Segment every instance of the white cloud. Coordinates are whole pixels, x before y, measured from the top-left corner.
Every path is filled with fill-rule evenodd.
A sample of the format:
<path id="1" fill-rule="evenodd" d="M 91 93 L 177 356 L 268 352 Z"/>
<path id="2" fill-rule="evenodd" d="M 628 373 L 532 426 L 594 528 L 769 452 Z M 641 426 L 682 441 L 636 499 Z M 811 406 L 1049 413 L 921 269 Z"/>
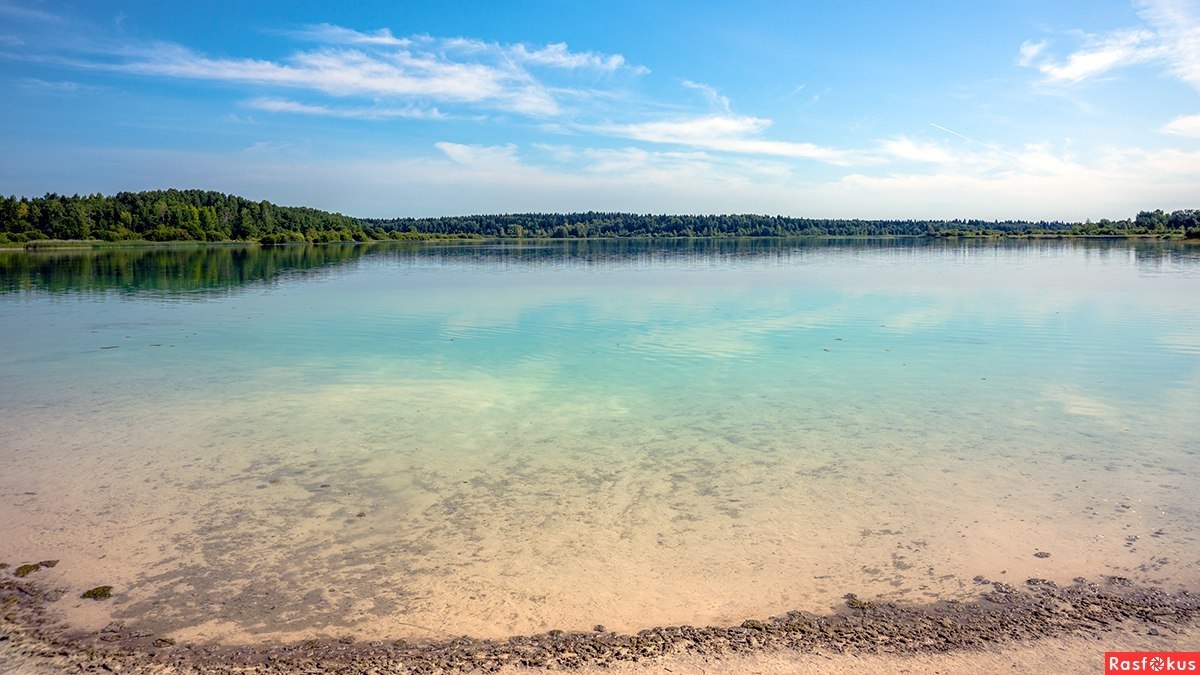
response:
<path id="1" fill-rule="evenodd" d="M 682 145 L 722 152 L 816 160 L 837 164 L 850 162 L 850 153 L 809 143 L 769 140 L 758 137 L 771 124 L 770 120 L 745 116 L 723 115 L 706 116 L 620 125 L 593 126 L 592 130 L 609 135 L 654 143 Z"/>
<path id="2" fill-rule="evenodd" d="M 286 99 L 261 97 L 247 101 L 246 105 L 252 108 L 269 112 L 284 113 L 366 120 L 378 120 L 396 118 L 425 119 L 442 119 L 446 117 L 435 108 L 429 109 L 422 109 L 411 105 L 399 108 L 387 107 L 334 107 L 323 105 L 309 104 Z"/>
<path id="3" fill-rule="evenodd" d="M 498 146 L 473 145 L 448 142 L 439 142 L 434 145 L 450 160 L 460 165 L 491 170 L 500 170 L 518 165 L 517 148 L 514 144 L 509 144 Z"/>
<path id="4" fill-rule="evenodd" d="M 1153 0 L 1139 2 L 1139 15 L 1152 26 L 1159 36 L 1163 46 L 1161 55 L 1174 75 L 1194 88 L 1200 90 L 1200 17 L 1195 3 L 1181 0 Z"/>
<path id="5" fill-rule="evenodd" d="M 327 44 L 368 45 L 395 46 L 409 46 L 413 42 L 407 38 L 397 38 L 386 28 L 367 33 L 327 23 L 322 23 L 308 26 L 300 30 L 288 31 L 284 33 L 299 38 Z"/>
<path id="6" fill-rule="evenodd" d="M 1160 55 L 1161 47 L 1155 39 L 1155 34 L 1142 28 L 1115 32 L 1099 40 L 1092 40 L 1088 46 L 1071 54 L 1064 62 L 1043 61 L 1036 67 L 1051 81 L 1076 83 L 1102 74 L 1114 69 L 1148 61 Z"/>
<path id="7" fill-rule="evenodd" d="M 1150 152 L 1133 149 L 1106 149 L 1086 158 L 1057 153 L 1042 143 L 1014 152 L 1021 162 L 987 172 L 957 169 L 882 175 L 851 174 L 826 187 L 829 200 L 857 193 L 864 204 L 884 205 L 892 213 L 910 214 L 914 217 L 962 217 L 1052 219 L 1073 220 L 1128 217 L 1145 208 L 1185 208 L 1181 199 L 1200 179 L 1200 152 L 1189 153 L 1173 150 Z"/>
<path id="8" fill-rule="evenodd" d="M 657 152 L 632 147 L 619 149 L 588 149 L 583 152 L 583 156 L 588 162 L 584 168 L 585 173 L 601 174 L 617 177 L 640 176 L 644 179 L 649 175 L 662 175 L 670 172 L 678 177 L 679 172 L 686 172 L 694 178 L 699 173 L 711 174 L 717 165 L 708 154 L 700 152 Z"/>
<path id="9" fill-rule="evenodd" d="M 608 55 L 591 52 L 572 52 L 565 42 L 552 43 L 542 47 L 531 47 L 521 43 L 510 45 L 467 38 L 440 39 L 428 36 L 414 36 L 412 40 L 424 48 L 442 53 L 450 53 L 477 57 L 482 56 L 506 63 L 540 66 L 569 70 L 592 70 L 606 72 L 613 72 L 624 69 L 636 74 L 644 74 L 650 71 L 643 66 L 628 64 L 621 54 Z"/>
<path id="10" fill-rule="evenodd" d="M 558 98 L 597 95 L 569 88 L 571 73 L 581 71 L 611 75 L 619 71 L 636 74 L 648 72 L 645 68 L 629 65 L 622 55 L 572 51 L 562 42 L 542 46 L 510 45 L 463 38 L 438 38 L 425 35 L 398 37 L 386 28 L 367 33 L 331 24 L 316 24 L 282 34 L 319 43 L 315 48 L 300 50 L 281 60 L 210 56 L 170 42 L 139 46 L 86 47 L 84 58 L 57 59 L 61 64 L 95 70 L 108 70 L 154 77 L 199 80 L 319 92 L 328 96 L 382 98 L 406 104 L 392 110 L 427 108 L 432 103 L 467 105 L 475 108 L 545 118 L 563 114 Z M 292 105 L 293 111 L 316 115 L 358 116 L 367 119 L 383 119 L 401 114 L 358 114 L 331 107 L 315 105 L 308 109 Z M 82 39 L 78 44 L 96 44 Z"/>
<path id="11" fill-rule="evenodd" d="M 350 49 L 328 48 L 296 54 L 285 62 L 249 59 L 212 59 L 175 45 L 160 45 L 113 65 L 95 64 L 91 66 L 138 74 L 306 89 L 336 96 L 379 96 L 483 105 L 536 116 L 555 115 L 560 109 L 546 88 L 525 73 L 482 63 L 452 62 L 434 55 L 400 51 L 383 55 Z"/>
<path id="12" fill-rule="evenodd" d="M 452 38 L 444 39 L 426 35 L 397 37 L 386 27 L 369 33 L 327 23 L 306 26 L 299 30 L 284 32 L 288 35 L 324 44 L 351 45 L 368 45 L 386 47 L 406 47 L 437 53 L 479 56 L 483 55 L 516 63 L 529 64 L 566 69 L 590 69 L 604 71 L 614 71 L 625 68 L 637 73 L 649 72 L 645 67 L 629 65 L 621 54 L 600 54 L 593 52 L 572 52 L 566 43 L 561 42 L 548 44 L 543 47 L 531 47 L 522 43 L 507 45 L 467 38 Z"/>
<path id="13" fill-rule="evenodd" d="M 897 159 L 909 161 L 939 163 L 949 163 L 954 161 L 958 158 L 944 145 L 928 142 L 922 142 L 903 136 L 898 138 L 884 141 L 881 146 L 883 153 Z"/>
<path id="14" fill-rule="evenodd" d="M 1055 59 L 1045 55 L 1047 43 L 1026 41 L 1020 47 L 1018 63 L 1023 66 L 1035 67 L 1052 83 L 1078 83 L 1125 67 L 1147 63 L 1157 63 L 1166 66 L 1170 74 L 1200 91 L 1200 16 L 1195 2 L 1188 0 L 1140 0 L 1135 3 L 1140 17 L 1146 22 L 1146 26 L 1116 30 L 1103 35 L 1087 35 L 1082 47 L 1063 59 Z"/>
<path id="15" fill-rule="evenodd" d="M 1047 45 L 1045 41 L 1034 43 L 1026 40 L 1020 47 L 1020 54 L 1018 60 L 1018 64 L 1024 67 L 1030 66 L 1040 53 L 1044 50 Z"/>
<path id="16" fill-rule="evenodd" d="M 584 68 L 606 71 L 615 71 L 627 66 L 637 73 L 649 73 L 648 69 L 642 66 L 629 66 L 622 55 L 604 55 L 591 52 L 571 53 L 565 43 L 554 43 L 543 48 L 530 50 L 525 45 L 519 44 L 511 48 L 511 56 L 522 62 L 559 68 L 575 69 Z"/>
<path id="17" fill-rule="evenodd" d="M 730 102 L 729 98 L 719 93 L 715 88 L 705 84 L 693 82 L 689 80 L 683 80 L 682 85 L 686 88 L 696 90 L 702 93 L 711 106 L 719 109 L 726 114 L 731 112 Z"/>
<path id="18" fill-rule="evenodd" d="M 1187 116 L 1180 116 L 1175 118 L 1159 129 L 1162 132 L 1177 135 L 1196 138 L 1200 138 L 1200 115 L 1189 115 Z"/>

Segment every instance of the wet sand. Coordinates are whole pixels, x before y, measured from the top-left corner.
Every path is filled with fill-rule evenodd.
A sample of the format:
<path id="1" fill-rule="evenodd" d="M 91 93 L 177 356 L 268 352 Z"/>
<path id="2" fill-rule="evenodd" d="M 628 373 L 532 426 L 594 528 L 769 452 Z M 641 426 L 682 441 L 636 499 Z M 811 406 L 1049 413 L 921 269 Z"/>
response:
<path id="1" fill-rule="evenodd" d="M 630 634 L 613 632 L 600 625 L 588 632 L 555 631 L 503 640 L 461 638 L 424 641 L 389 640 L 313 639 L 291 644 L 212 644 L 183 642 L 115 622 L 97 631 L 82 632 L 61 622 L 55 606 L 63 594 L 9 570 L 0 586 L 0 671 L 35 674 L 72 670 L 132 673 L 463 672 L 520 672 L 563 669 L 620 673 L 665 672 L 994 672 L 1016 668 L 1028 672 L 1094 672 L 1101 667 L 1104 650 L 1194 650 L 1200 613 L 1200 596 L 1183 589 L 1170 591 L 1138 585 L 1118 576 L 1096 582 L 1080 579 L 1066 586 L 1033 577 L 1018 586 L 977 577 L 977 599 L 908 606 L 847 595 L 843 609 L 822 616 L 798 611 L 723 627 L 670 626 L 650 628 Z"/>

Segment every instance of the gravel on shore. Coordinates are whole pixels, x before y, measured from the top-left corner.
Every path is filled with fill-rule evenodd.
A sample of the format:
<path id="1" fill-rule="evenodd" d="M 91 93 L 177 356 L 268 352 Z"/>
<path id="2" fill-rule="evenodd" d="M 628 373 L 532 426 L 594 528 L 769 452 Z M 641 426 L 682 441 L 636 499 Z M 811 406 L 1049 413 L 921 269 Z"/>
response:
<path id="1" fill-rule="evenodd" d="M 1045 579 L 1030 579 L 1017 586 L 976 577 L 981 592 L 978 599 L 905 606 L 847 595 L 844 609 L 823 615 L 795 611 L 761 620 L 749 619 L 736 626 L 712 627 L 674 626 L 649 628 L 630 635 L 612 632 L 599 625 L 587 632 L 554 631 L 499 640 L 462 638 L 415 642 L 395 641 L 308 640 L 292 644 L 242 645 L 188 644 L 122 624 L 112 624 L 95 633 L 80 633 L 53 621 L 51 608 L 56 595 L 27 579 L 14 577 L 0 581 L 0 670 L 20 672 L 106 672 L 158 674 L 227 673 L 427 673 L 492 672 L 513 668 L 570 669 L 647 661 L 682 654 L 722 655 L 774 651 L 912 655 L 971 650 L 1045 638 L 1083 634 L 1101 634 L 1132 621 L 1166 629 L 1200 618 L 1200 597 L 1186 590 L 1173 592 L 1137 585 L 1118 577 L 1096 583 L 1081 578 L 1063 587 Z"/>

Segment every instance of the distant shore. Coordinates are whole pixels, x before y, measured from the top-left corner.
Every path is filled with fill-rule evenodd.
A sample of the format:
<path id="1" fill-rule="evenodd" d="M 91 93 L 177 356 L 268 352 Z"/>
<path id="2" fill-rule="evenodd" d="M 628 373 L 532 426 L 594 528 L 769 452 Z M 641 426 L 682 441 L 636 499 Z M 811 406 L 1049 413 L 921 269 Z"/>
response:
<path id="1" fill-rule="evenodd" d="M 282 206 L 209 190 L 171 189 L 101 195 L 61 195 L 51 192 L 42 197 L 0 197 L 0 244 L 50 240 L 245 242 L 266 244 L 358 242 L 438 238 L 497 239 L 565 239 L 715 237 L 854 236 L 994 237 L 999 236 L 1144 236 L 1200 239 L 1200 209 L 1144 210 L 1132 217 L 1080 222 L 1052 220 L 987 220 L 976 218 L 817 218 L 746 213 L 728 214 L 662 214 L 596 211 L 503 213 L 427 217 L 361 218 L 306 207 Z"/>
<path id="2" fill-rule="evenodd" d="M 187 644 L 116 622 L 94 633 L 81 633 L 57 622 L 53 604 L 60 595 L 23 578 L 10 577 L 1 581 L 0 670 L 35 673 L 83 669 L 131 673 L 218 673 L 379 672 L 494 672 L 511 669 L 625 668 L 677 659 L 696 664 L 698 659 L 785 658 L 834 654 L 886 660 L 956 654 L 969 661 L 973 652 L 1022 647 L 1042 640 L 1085 636 L 1095 641 L 1098 654 L 1111 648 L 1117 632 L 1143 634 L 1166 642 L 1200 620 L 1200 596 L 1183 590 L 1168 592 L 1112 576 L 1098 583 L 1079 579 L 1065 587 L 1036 577 L 1016 586 L 975 577 L 980 594 L 976 601 L 904 606 L 846 595 L 845 609 L 824 615 L 794 612 L 726 627 L 657 626 L 631 634 L 618 634 L 596 625 L 589 633 L 556 631 L 501 640 L 482 640 L 466 637 L 423 642 L 316 639 L 281 645 L 225 645 Z"/>

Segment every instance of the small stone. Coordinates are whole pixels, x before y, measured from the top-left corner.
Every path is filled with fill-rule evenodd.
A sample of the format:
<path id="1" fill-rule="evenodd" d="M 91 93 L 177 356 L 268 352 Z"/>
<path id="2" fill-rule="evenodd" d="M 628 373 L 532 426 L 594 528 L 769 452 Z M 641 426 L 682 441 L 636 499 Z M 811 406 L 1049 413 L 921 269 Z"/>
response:
<path id="1" fill-rule="evenodd" d="M 1152 636 L 1159 636 L 1160 634 L 1158 630 L 1152 628 L 1147 631 L 1147 635 Z"/>
<path id="2" fill-rule="evenodd" d="M 159 638 L 154 641 L 153 645 L 158 648 L 169 646 L 174 646 L 176 643 L 174 639 L 168 638 L 162 637 L 164 638 Z"/>
<path id="3" fill-rule="evenodd" d="M 604 625 L 598 624 L 593 627 L 593 631 L 597 632 L 598 633 L 602 633 L 606 632 L 606 629 Z"/>
<path id="4" fill-rule="evenodd" d="M 1051 554 L 1047 552 L 1041 551 L 1039 551 L 1034 554 L 1034 557 L 1041 558 L 1047 558 L 1051 556 Z"/>
<path id="5" fill-rule="evenodd" d="M 356 518 L 364 518 L 367 514 L 363 511 L 361 511 L 356 514 Z"/>
<path id="6" fill-rule="evenodd" d="M 38 563 L 41 567 L 48 568 L 52 568 L 56 566 L 59 562 L 59 560 L 48 560 L 46 561 L 42 561 Z"/>

